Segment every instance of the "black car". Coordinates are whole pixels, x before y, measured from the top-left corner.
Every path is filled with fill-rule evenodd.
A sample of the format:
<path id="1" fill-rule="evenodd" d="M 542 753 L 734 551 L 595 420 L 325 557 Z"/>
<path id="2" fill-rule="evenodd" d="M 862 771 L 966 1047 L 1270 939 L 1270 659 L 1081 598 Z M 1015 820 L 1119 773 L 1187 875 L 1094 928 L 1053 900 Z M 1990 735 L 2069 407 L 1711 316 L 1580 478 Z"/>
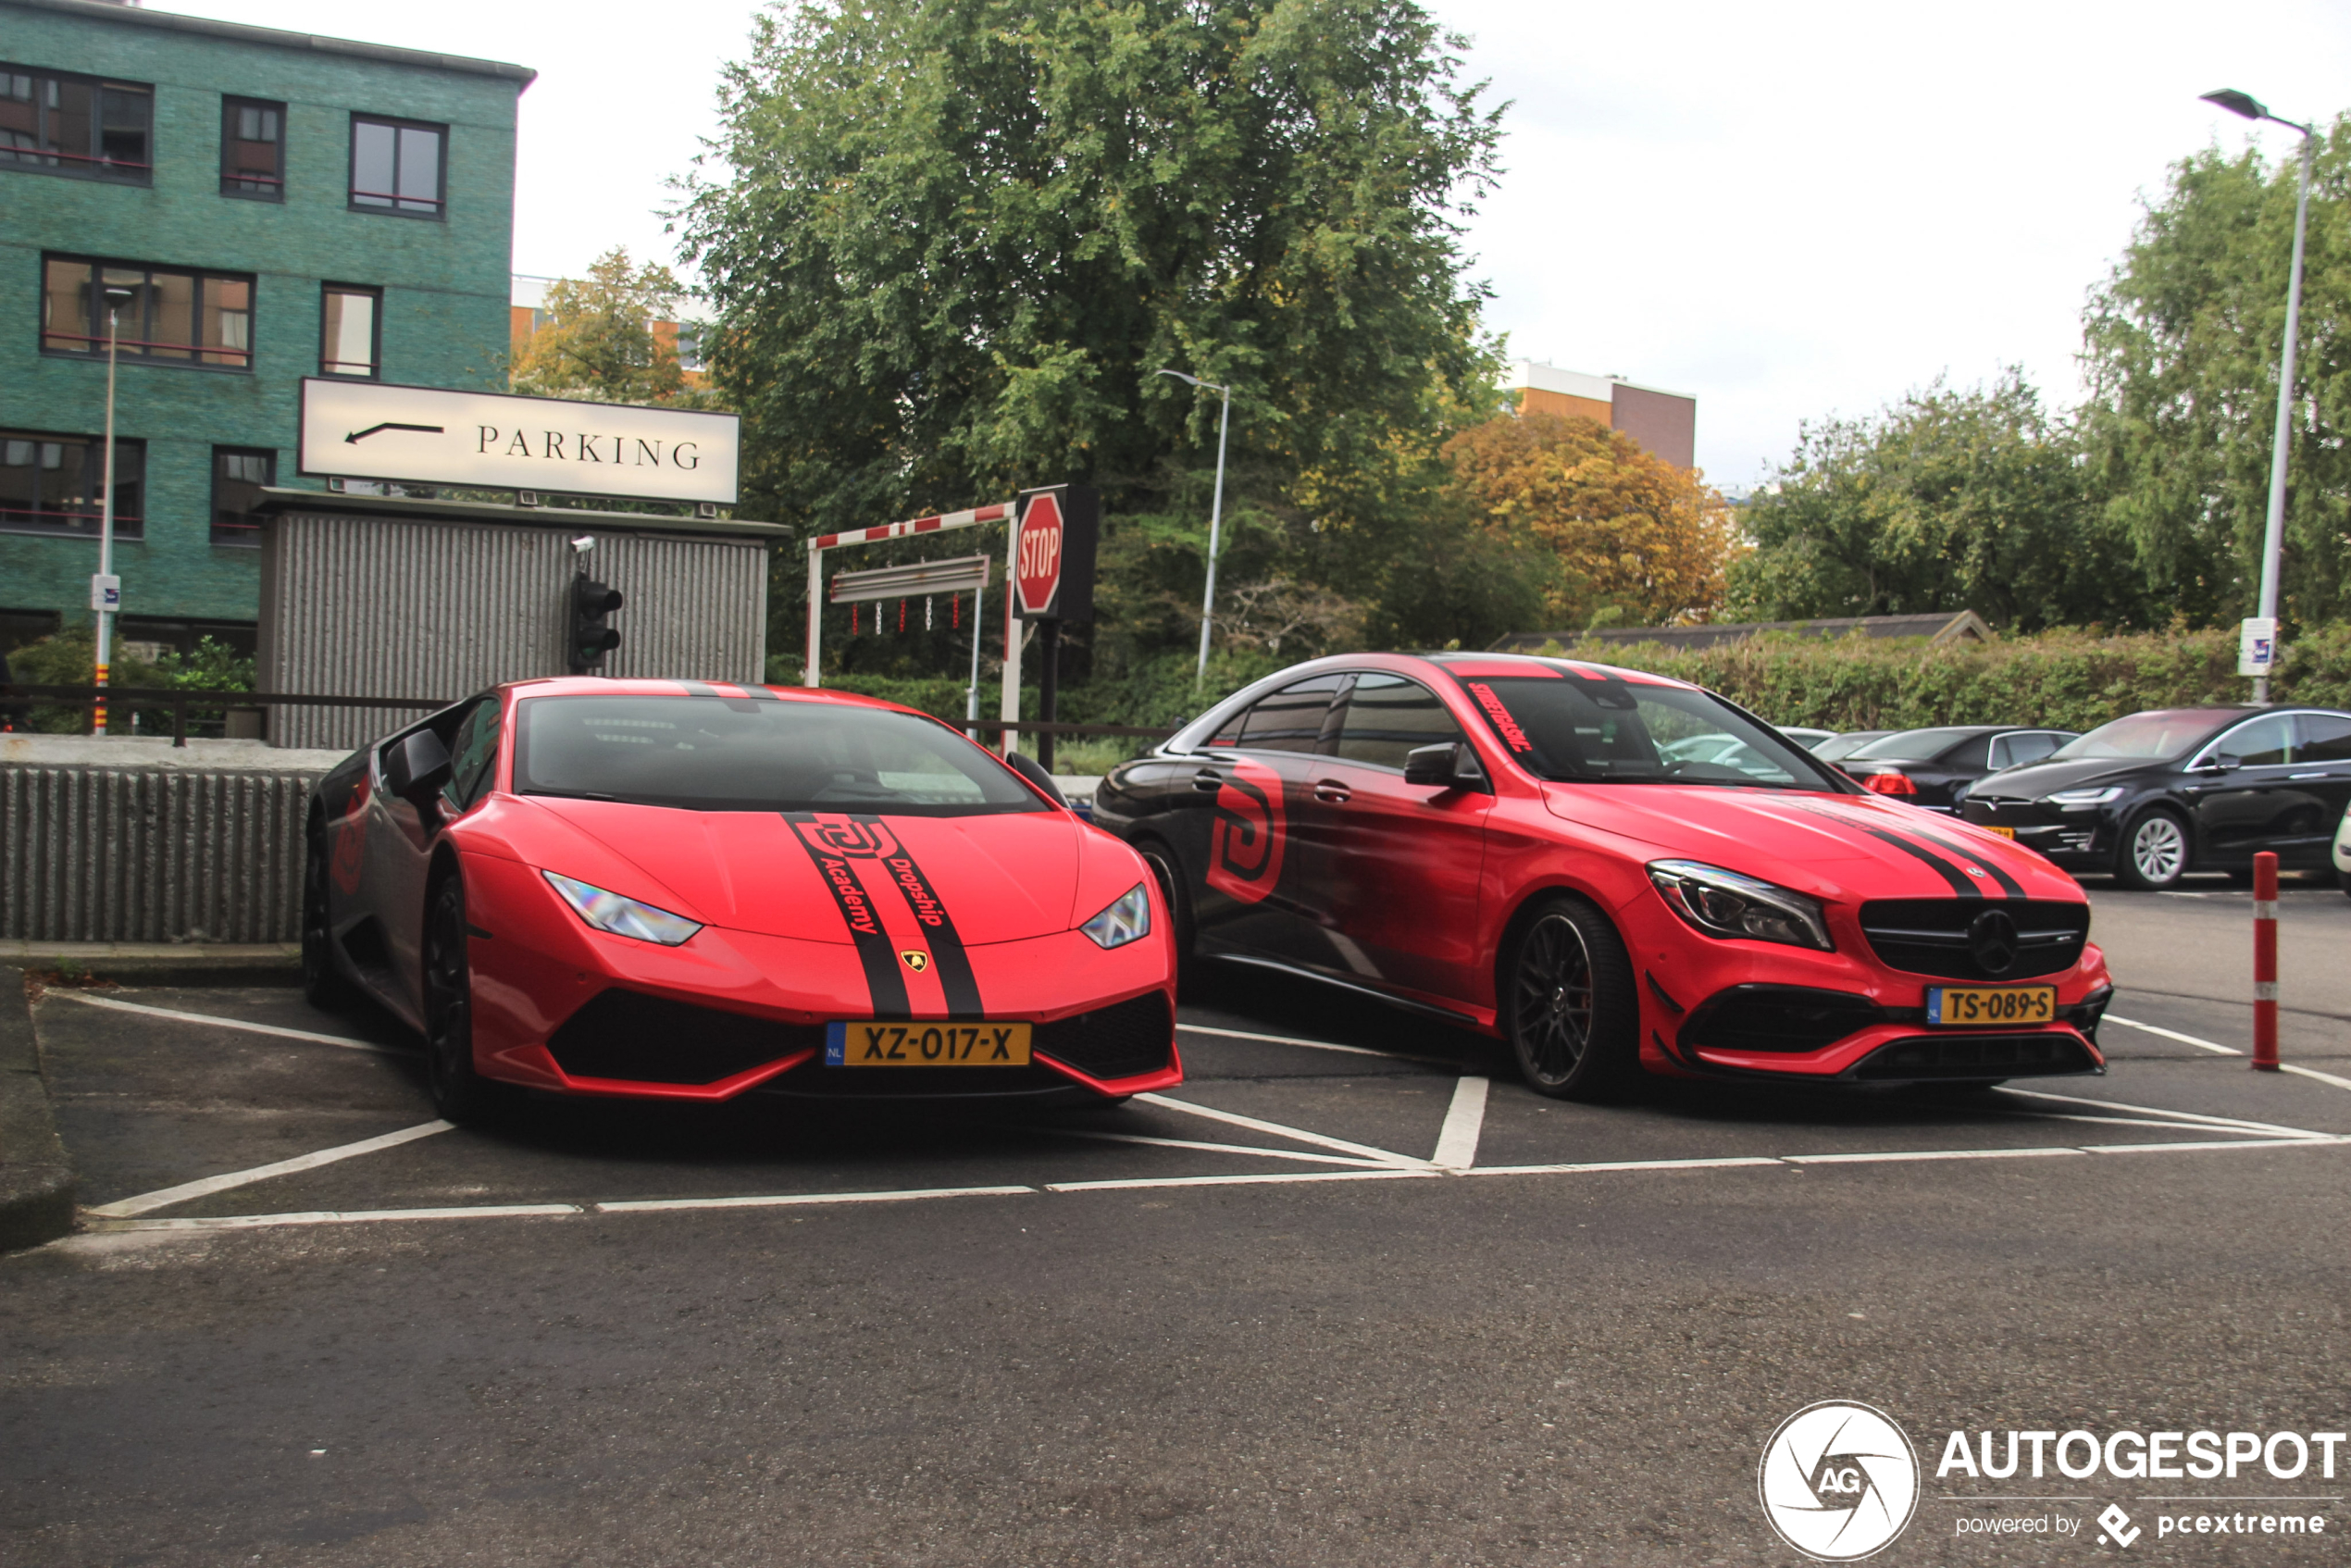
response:
<path id="1" fill-rule="evenodd" d="M 1846 757 L 1868 744 L 1895 732 L 1876 729 L 1836 733 L 1824 740 L 1810 743 L 1807 747 L 1817 758 L 1833 763 L 1841 763 Z"/>
<path id="2" fill-rule="evenodd" d="M 2038 728 L 2001 726 L 1958 726 L 1905 730 L 1886 735 L 1846 754 L 1837 765 L 1872 791 L 1941 813 L 1955 813 L 1968 787 L 1993 772 L 2042 760 L 2075 738 L 2075 732 Z"/>
<path id="3" fill-rule="evenodd" d="M 2150 890 L 2172 887 L 2190 870 L 2246 871 L 2258 851 L 2274 851 L 2284 868 L 2328 868 L 2330 843 L 2351 799 L 2351 713 L 2330 709 L 2212 706 L 2148 711 L 2114 721 L 2071 741 L 2041 763 L 2010 769 L 1975 784 L 1963 803 L 1965 820 L 2013 837 L 2068 870 L 2114 873 L 2124 885 Z"/>

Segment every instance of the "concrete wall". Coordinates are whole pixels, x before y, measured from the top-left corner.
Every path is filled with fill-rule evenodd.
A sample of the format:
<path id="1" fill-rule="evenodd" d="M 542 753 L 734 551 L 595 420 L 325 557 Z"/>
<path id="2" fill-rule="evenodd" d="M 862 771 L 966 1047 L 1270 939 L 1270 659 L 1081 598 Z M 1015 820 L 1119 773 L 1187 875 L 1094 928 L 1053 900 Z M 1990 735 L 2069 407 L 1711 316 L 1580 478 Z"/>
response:
<path id="1" fill-rule="evenodd" d="M 80 180 L 0 164 L 0 428 L 93 437 L 104 429 L 105 364 L 40 353 L 41 258 L 44 251 L 255 275 L 254 367 L 250 372 L 125 361 L 118 375 L 118 435 L 147 442 L 145 539 L 117 549 L 126 615 L 253 621 L 258 616 L 259 552 L 210 543 L 210 465 L 214 444 L 277 449 L 281 484 L 293 481 L 298 379 L 318 369 L 321 281 L 381 286 L 383 378 L 423 385 L 503 389 L 507 338 L 515 128 L 520 81 L 391 50 L 342 54 L 298 34 L 229 28 L 106 5 L 0 0 L 0 63 L 107 76 L 154 85 L 153 184 L 143 187 Z M 348 210 L 349 115 L 355 109 L 448 124 L 445 221 Z M 85 540 L 0 532 L 0 608 L 67 611 L 68 620 L 87 619 L 88 576 L 96 567 L 95 524 Z M 285 101 L 287 189 L 282 204 L 240 199 L 218 192 L 222 95 Z"/>
<path id="2" fill-rule="evenodd" d="M 626 603 L 610 619 L 624 640 L 603 666 L 603 674 L 741 682 L 762 678 L 768 548 L 766 539 L 638 530 L 555 512 L 491 522 L 304 511 L 274 516 L 264 526 L 266 574 L 259 682 L 263 691 L 455 700 L 502 681 L 563 674 L 577 558 L 566 541 L 583 533 L 596 539 L 588 574 L 623 591 Z M 382 711 L 281 708 L 271 711 L 268 737 L 278 745 L 352 749 L 412 720 Z"/>
<path id="3" fill-rule="evenodd" d="M 283 771 L 0 763 L 0 939 L 15 940 L 243 943 L 292 941 L 299 937 L 304 814 L 317 769 Z"/>

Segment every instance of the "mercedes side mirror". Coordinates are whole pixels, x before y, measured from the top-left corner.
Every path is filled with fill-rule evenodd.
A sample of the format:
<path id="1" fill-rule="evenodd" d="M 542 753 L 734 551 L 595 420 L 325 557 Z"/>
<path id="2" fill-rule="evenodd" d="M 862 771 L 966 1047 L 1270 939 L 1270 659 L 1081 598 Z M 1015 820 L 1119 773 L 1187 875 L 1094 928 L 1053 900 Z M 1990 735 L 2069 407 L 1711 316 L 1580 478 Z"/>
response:
<path id="1" fill-rule="evenodd" d="M 422 815 L 431 810 L 433 802 L 450 782 L 453 775 L 452 759 L 442 739 L 430 729 L 420 729 L 400 739 L 389 751 L 382 765 L 386 790 L 397 798 L 408 801 Z"/>
<path id="2" fill-rule="evenodd" d="M 1443 788 L 1484 788 L 1487 781 L 1473 748 L 1463 741 L 1419 747 L 1407 753 L 1404 776 L 1406 784 Z"/>

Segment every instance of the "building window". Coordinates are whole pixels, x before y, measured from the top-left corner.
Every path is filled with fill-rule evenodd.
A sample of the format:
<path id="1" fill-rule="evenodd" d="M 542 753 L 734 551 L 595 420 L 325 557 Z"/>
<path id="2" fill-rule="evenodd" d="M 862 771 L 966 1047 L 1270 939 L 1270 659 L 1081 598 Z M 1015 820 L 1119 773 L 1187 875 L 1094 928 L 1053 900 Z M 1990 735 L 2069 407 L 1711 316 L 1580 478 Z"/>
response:
<path id="1" fill-rule="evenodd" d="M 149 86 L 0 66 L 0 167 L 145 185 L 152 176 L 152 90 Z"/>
<path id="2" fill-rule="evenodd" d="M 284 105 L 230 96 L 224 99 L 221 146 L 221 193 L 249 199 L 282 201 L 284 181 L 283 131 Z"/>
<path id="3" fill-rule="evenodd" d="M 155 268 L 140 264 L 45 256 L 41 347 L 47 354 L 104 358 L 107 351 L 108 290 L 129 292 L 115 318 L 117 351 L 121 358 L 234 370 L 251 370 L 254 279 Z"/>
<path id="4" fill-rule="evenodd" d="M 443 183 L 445 127 L 354 115 L 352 124 L 350 205 L 355 209 L 431 218 L 444 216 Z"/>
<path id="5" fill-rule="evenodd" d="M 380 290 L 329 283 L 322 292 L 321 375 L 374 378 L 380 370 L 379 347 Z"/>
<path id="6" fill-rule="evenodd" d="M 94 539 L 99 531 L 104 495 L 105 442 L 101 437 L 69 436 L 0 429 L 0 531 Z M 143 538 L 143 442 L 118 438 L 115 444 L 116 504 L 114 525 L 117 538 Z"/>
<path id="7" fill-rule="evenodd" d="M 211 543 L 229 547 L 258 547 L 259 523 L 253 511 L 258 501 L 257 488 L 274 484 L 276 453 L 270 450 L 215 447 L 213 467 Z"/>

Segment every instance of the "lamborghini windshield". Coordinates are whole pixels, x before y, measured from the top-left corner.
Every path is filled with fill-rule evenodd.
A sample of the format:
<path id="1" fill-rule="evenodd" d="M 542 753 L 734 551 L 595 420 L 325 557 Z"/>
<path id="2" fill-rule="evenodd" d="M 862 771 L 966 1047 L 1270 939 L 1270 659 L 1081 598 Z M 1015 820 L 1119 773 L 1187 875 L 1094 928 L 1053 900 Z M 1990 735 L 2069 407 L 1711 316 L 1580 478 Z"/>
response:
<path id="1" fill-rule="evenodd" d="M 1842 790 L 1832 771 L 1797 746 L 1702 691 L 1570 675 L 1562 677 L 1462 678 L 1462 686 L 1510 754 L 1540 778 L 1562 781 L 1665 782 L 1736 787 Z"/>
<path id="2" fill-rule="evenodd" d="M 961 736 L 919 716 L 827 701 L 616 694 L 536 697 L 520 703 L 515 771 L 516 793 L 586 798 L 708 811 L 829 811 L 944 816 L 1050 810 L 1013 773 Z"/>

